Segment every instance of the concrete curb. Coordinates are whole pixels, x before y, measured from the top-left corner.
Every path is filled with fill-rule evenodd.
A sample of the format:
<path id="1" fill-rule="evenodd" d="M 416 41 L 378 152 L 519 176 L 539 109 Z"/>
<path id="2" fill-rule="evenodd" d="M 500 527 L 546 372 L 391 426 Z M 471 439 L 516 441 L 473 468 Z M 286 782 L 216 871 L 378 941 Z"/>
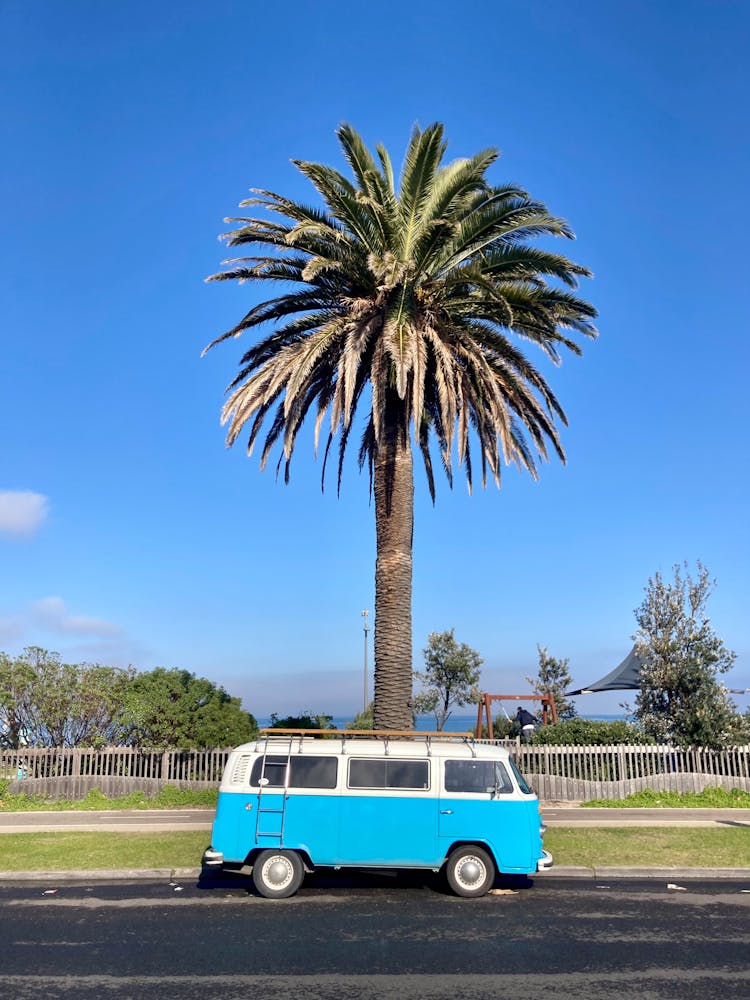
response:
<path id="1" fill-rule="evenodd" d="M 692 879 L 750 881 L 750 868 L 647 867 L 603 866 L 593 868 L 578 866 L 557 866 L 546 871 L 536 873 L 530 878 L 548 880 L 561 879 L 604 880 L 608 879 L 659 880 L 667 881 Z M 125 869 L 95 870 L 0 871 L 0 883 L 26 881 L 39 883 L 137 881 L 161 881 L 198 879 L 202 872 L 200 867 L 129 870 Z"/>
<path id="2" fill-rule="evenodd" d="M 536 874 L 533 878 L 590 879 L 651 879 L 656 880 L 693 879 L 750 881 L 750 868 L 714 868 L 653 866 L 649 867 L 601 866 L 593 868 L 573 866 L 556 866 L 551 869 Z"/>
<path id="3" fill-rule="evenodd" d="M 128 870 L 124 869 L 20 871 L 0 871 L 0 883 L 5 882 L 21 881 L 42 882 L 91 881 L 104 882 L 129 880 L 136 881 L 181 879 L 185 880 L 199 877 L 202 869 L 198 866 L 189 868 Z"/>

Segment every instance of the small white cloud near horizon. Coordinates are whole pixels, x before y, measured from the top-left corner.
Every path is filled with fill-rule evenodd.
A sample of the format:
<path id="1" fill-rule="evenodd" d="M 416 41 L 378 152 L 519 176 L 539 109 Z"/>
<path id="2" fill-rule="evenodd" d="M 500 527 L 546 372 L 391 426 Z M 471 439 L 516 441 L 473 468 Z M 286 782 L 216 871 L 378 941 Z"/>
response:
<path id="1" fill-rule="evenodd" d="M 47 496 L 28 490 L 0 490 L 0 534 L 9 535 L 15 537 L 26 537 L 35 533 L 47 517 L 49 509 L 49 502 Z"/>
<path id="2" fill-rule="evenodd" d="M 122 630 L 120 626 L 102 619 L 86 616 L 80 616 L 70 615 L 62 598 L 56 596 L 52 596 L 35 601 L 32 605 L 32 616 L 39 625 L 51 631 L 61 633 L 102 638 L 121 634 Z"/>

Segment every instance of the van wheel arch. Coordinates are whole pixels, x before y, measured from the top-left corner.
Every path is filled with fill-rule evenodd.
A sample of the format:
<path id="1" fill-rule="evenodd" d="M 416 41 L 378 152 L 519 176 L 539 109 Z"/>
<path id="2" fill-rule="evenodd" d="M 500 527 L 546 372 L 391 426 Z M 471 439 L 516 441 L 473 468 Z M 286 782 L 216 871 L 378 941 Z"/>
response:
<path id="1" fill-rule="evenodd" d="M 446 853 L 445 860 L 447 861 L 451 854 L 459 848 L 469 848 L 474 847 L 482 849 L 491 859 L 495 867 L 496 872 L 500 874 L 501 870 L 494 852 L 487 842 L 480 840 L 457 840 L 450 845 Z"/>
<path id="2" fill-rule="evenodd" d="M 306 874 L 312 874 L 316 869 L 315 865 L 306 850 L 300 849 L 281 847 L 280 850 L 292 852 L 298 855 L 301 861 Z M 264 847 L 256 847 L 249 852 L 244 861 L 245 866 L 250 867 L 254 865 L 256 859 L 260 853 L 268 849 Z"/>

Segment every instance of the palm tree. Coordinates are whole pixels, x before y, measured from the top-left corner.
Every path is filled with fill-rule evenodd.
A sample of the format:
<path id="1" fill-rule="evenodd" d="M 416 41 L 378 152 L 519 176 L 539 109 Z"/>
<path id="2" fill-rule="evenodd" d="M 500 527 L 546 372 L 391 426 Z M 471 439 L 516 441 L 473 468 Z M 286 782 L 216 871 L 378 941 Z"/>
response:
<path id="1" fill-rule="evenodd" d="M 369 467 L 376 523 L 374 727 L 401 730 L 413 726 L 411 606 L 413 503 L 412 438 L 421 453 L 434 502 L 433 439 L 451 485 L 453 444 L 471 489 L 477 450 L 483 487 L 489 473 L 499 487 L 502 464 L 514 463 L 536 477 L 535 457 L 547 458 L 548 447 L 565 461 L 554 420 L 565 422 L 564 412 L 546 381 L 514 343 L 518 338 L 535 344 L 557 364 L 561 347 L 581 353 L 573 335 L 596 336 L 593 307 L 569 291 L 589 271 L 560 255 L 528 244 L 535 236 L 574 236 L 567 224 L 517 186 L 492 186 L 485 175 L 499 155 L 493 148 L 446 164 L 443 126 L 413 129 L 397 188 L 389 154 L 378 144 L 374 157 L 354 128 L 343 124 L 336 133 L 355 180 L 328 166 L 304 161 L 292 161 L 315 187 L 324 207 L 302 204 L 257 188 L 243 206 L 261 206 L 267 217 L 226 219 L 237 227 L 224 236 L 229 246 L 253 245 L 259 255 L 231 259 L 211 280 L 282 282 L 282 293 L 253 307 L 240 321 L 206 348 L 270 322 L 273 331 L 245 352 L 222 412 L 231 445 L 247 426 L 249 455 L 268 416 L 261 469 L 278 443 L 286 481 L 299 428 L 313 409 L 315 448 L 327 413 L 331 413 L 322 471 L 338 433 L 338 487 L 357 408 L 364 411 L 358 463 Z"/>

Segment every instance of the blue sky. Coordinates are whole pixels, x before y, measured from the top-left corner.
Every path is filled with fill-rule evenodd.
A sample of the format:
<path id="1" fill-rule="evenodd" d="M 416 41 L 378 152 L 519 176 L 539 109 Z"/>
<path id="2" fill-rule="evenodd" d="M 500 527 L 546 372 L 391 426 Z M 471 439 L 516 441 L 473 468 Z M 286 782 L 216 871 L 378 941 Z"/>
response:
<path id="1" fill-rule="evenodd" d="M 2 360 L 0 364 L 0 648 L 13 654 L 29 643 L 57 650 L 66 658 L 124 665 L 182 667 L 221 683 L 257 715 L 313 710 L 346 715 L 362 706 L 363 608 L 373 609 L 374 514 L 353 454 L 338 500 L 334 482 L 322 496 L 311 431 L 299 441 L 288 487 L 225 443 L 218 412 L 244 343 L 232 341 L 200 359 L 201 348 L 236 321 L 263 292 L 203 282 L 226 255 L 217 237 L 251 186 L 309 199 L 307 183 L 290 164 L 291 157 L 341 164 L 334 129 L 349 120 L 371 144 L 382 140 L 399 162 L 413 123 L 445 122 L 450 159 L 496 145 L 503 152 L 491 178 L 519 183 L 571 222 L 579 240 L 561 249 L 596 272 L 582 292 L 599 308 L 601 339 L 548 374 L 570 418 L 563 439 L 569 463 L 543 466 L 538 483 L 510 469 L 499 492 L 440 482 L 434 508 L 419 478 L 415 528 L 414 615 L 415 665 L 430 631 L 451 628 L 484 656 L 483 686 L 497 693 L 528 690 L 523 677 L 536 672 L 536 644 L 568 659 L 576 685 L 590 683 L 627 654 L 643 589 L 654 572 L 701 559 L 719 583 L 709 606 L 715 629 L 738 654 L 730 686 L 750 687 L 750 546 L 748 542 L 748 356 L 746 274 L 750 10 L 743 2 L 510 2 L 314 3 L 121 3 L 0 0 L 2 191 Z M 578 702 L 584 713 L 616 712 L 620 694 Z"/>

